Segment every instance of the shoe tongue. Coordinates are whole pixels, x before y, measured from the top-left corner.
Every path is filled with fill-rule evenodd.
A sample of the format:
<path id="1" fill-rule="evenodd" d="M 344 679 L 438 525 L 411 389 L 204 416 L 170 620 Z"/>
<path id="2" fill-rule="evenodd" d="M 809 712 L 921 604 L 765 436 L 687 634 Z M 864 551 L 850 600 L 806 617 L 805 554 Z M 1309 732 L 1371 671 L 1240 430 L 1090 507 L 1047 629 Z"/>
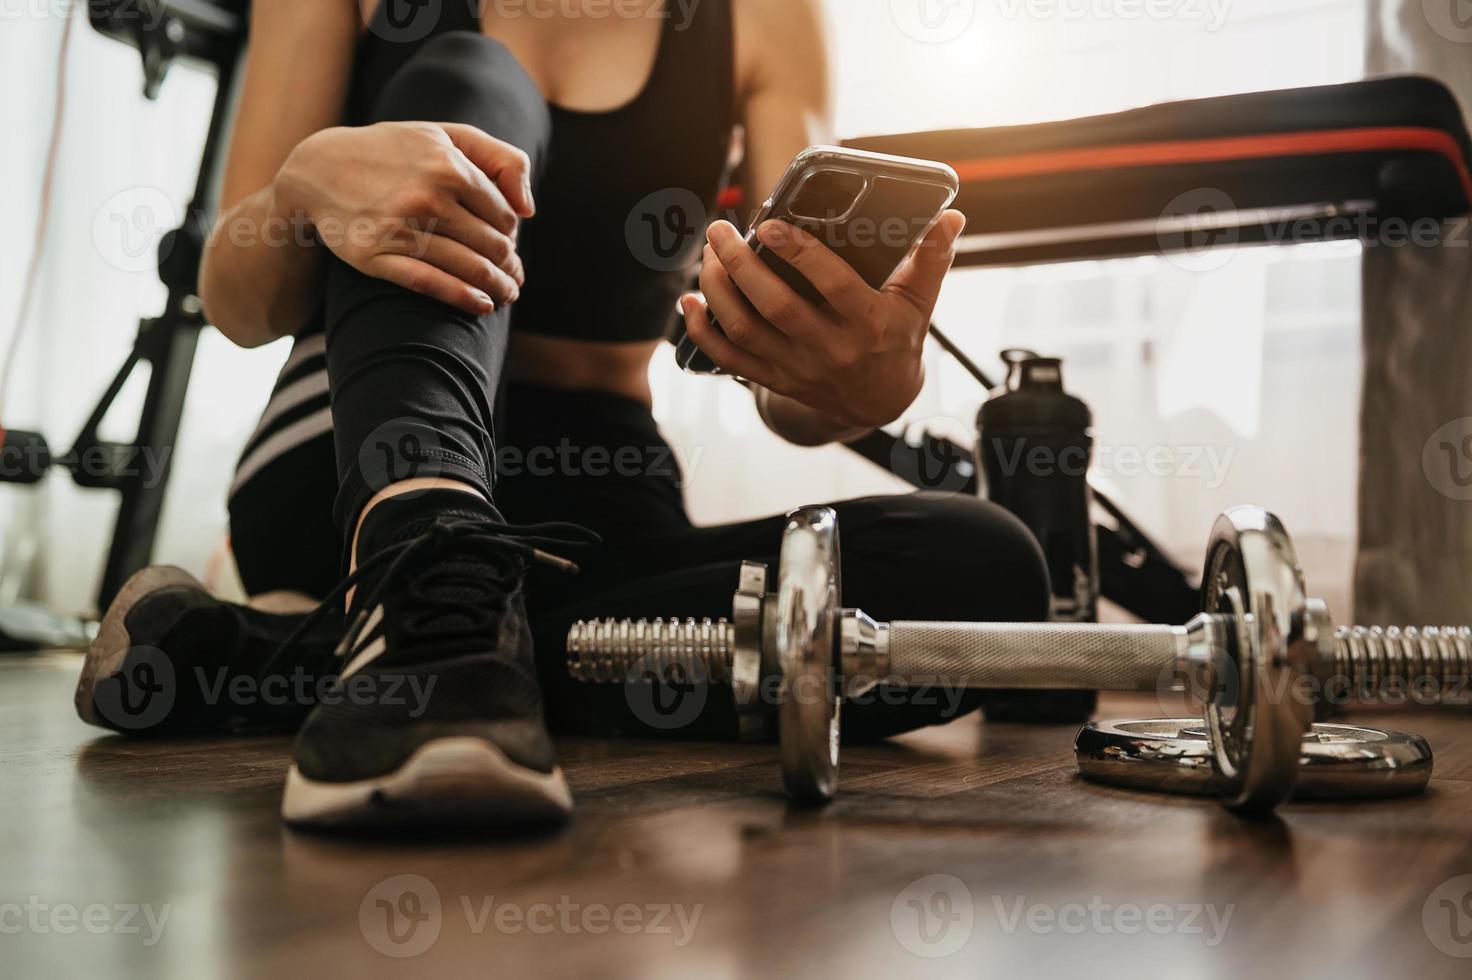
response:
<path id="1" fill-rule="evenodd" d="M 357 559 L 360 565 L 382 550 L 417 538 L 431 531 L 435 525 L 477 521 L 505 522 L 495 506 L 471 494 L 449 490 L 435 490 L 390 499 L 375 506 L 365 519 L 359 536 Z M 433 616 L 434 625 L 449 630 L 465 630 L 484 620 L 487 604 L 497 604 L 504 599 L 503 586 L 498 579 L 505 575 L 506 563 L 516 560 L 509 556 L 499 563 L 481 554 L 454 554 L 430 550 L 417 557 L 389 589 L 385 598 L 401 592 L 413 580 L 427 574 L 434 577 L 432 592 L 435 598 L 464 604 L 466 611 L 463 615 L 446 608 Z M 382 566 L 364 577 L 358 588 L 355 607 L 372 593 L 385 570 Z"/>

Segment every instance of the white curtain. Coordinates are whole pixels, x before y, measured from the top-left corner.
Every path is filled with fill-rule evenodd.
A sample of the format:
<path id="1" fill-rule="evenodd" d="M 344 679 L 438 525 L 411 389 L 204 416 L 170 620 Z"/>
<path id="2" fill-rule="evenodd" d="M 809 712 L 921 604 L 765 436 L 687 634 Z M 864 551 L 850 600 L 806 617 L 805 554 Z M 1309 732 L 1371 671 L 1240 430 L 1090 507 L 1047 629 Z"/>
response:
<path id="1" fill-rule="evenodd" d="M 215 88 L 214 78 L 189 68 L 175 68 L 155 103 L 141 97 L 142 74 L 137 51 L 93 32 L 79 11 L 68 67 L 68 99 L 45 258 L 3 424 L 45 431 L 55 450 L 66 449 L 131 346 L 139 317 L 159 312 L 164 296 L 151 255 L 158 236 L 176 224 L 193 185 Z M 235 453 L 244 442 L 284 350 L 238 351 L 212 331 L 205 331 L 192 384 L 156 557 L 204 573 L 224 545 L 224 495 Z M 53 79 L 67 0 L 0 0 L 0 90 L 4 92 L 3 208 L 8 234 L 0 238 L 0 330 L 8 335 L 29 250 L 55 96 Z M 0 570 L 12 584 L 60 608 L 81 611 L 91 606 L 117 507 L 114 494 L 77 488 L 66 475 L 56 472 L 39 488 L 0 487 Z M 121 398 L 103 431 L 105 437 L 132 438 L 147 376 L 143 368 Z"/>

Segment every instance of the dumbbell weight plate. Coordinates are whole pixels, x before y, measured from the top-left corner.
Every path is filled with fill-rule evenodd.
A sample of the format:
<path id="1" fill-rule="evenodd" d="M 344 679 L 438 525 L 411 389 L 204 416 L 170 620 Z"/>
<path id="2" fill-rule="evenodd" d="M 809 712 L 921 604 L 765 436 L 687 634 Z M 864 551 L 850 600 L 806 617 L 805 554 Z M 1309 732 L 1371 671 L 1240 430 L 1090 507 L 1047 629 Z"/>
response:
<path id="1" fill-rule="evenodd" d="M 1091 781 L 1131 789 L 1187 795 L 1214 796 L 1220 791 L 1213 769 L 1213 753 L 1201 719 L 1168 719 L 1164 720 L 1097 722 L 1086 726 L 1077 737 L 1075 751 L 1080 773 Z M 1300 746 L 1299 776 L 1292 794 L 1293 800 L 1349 800 L 1408 796 L 1422 792 L 1430 779 L 1434 759 L 1429 745 L 1421 736 L 1342 725 L 1316 724 Z"/>
<path id="2" fill-rule="evenodd" d="M 839 693 L 834 658 L 841 595 L 837 512 L 825 507 L 809 507 L 792 512 L 784 529 L 778 571 L 778 596 L 774 643 L 784 688 L 778 715 L 784 785 L 795 800 L 809 805 L 831 801 L 836 790 L 839 755 Z"/>
<path id="3" fill-rule="evenodd" d="M 1202 600 L 1203 611 L 1235 617 L 1236 628 L 1225 650 L 1216 652 L 1215 687 L 1206 700 L 1204 721 L 1215 760 L 1216 788 L 1226 806 L 1249 813 L 1268 812 L 1288 798 L 1299 775 L 1300 746 L 1313 721 L 1313 707 L 1300 682 L 1311 674 L 1332 633 L 1326 608 L 1307 599 L 1303 579 L 1288 533 L 1274 516 L 1259 507 L 1240 507 L 1227 512 L 1215 524 L 1207 551 Z"/>

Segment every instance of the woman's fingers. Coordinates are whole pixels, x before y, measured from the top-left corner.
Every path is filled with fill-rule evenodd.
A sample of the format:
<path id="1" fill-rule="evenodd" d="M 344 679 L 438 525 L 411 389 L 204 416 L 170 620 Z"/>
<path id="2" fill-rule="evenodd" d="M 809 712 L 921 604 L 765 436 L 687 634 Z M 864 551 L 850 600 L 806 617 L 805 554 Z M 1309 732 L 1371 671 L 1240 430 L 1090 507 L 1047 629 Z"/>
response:
<path id="1" fill-rule="evenodd" d="M 365 274 L 388 281 L 476 316 L 484 316 L 494 311 L 495 304 L 489 295 L 455 276 L 423 260 L 406 255 L 393 253 L 381 253 L 371 257 L 365 264 L 362 270 Z"/>
<path id="2" fill-rule="evenodd" d="M 961 212 L 953 210 L 946 212 L 886 287 L 885 292 L 903 297 L 928 317 L 935 307 L 945 278 L 955 260 L 957 242 L 966 225 L 966 218 Z"/>
<path id="3" fill-rule="evenodd" d="M 469 160 L 465 160 L 456 197 L 460 204 L 484 222 L 503 235 L 510 236 L 515 234 L 519 221 L 518 215 L 501 189 Z"/>
<path id="4" fill-rule="evenodd" d="M 688 334 L 695 343 L 715 364 L 728 373 L 775 390 L 782 384 L 779 372 L 768 363 L 738 347 L 712 326 L 709 310 L 697 295 L 687 294 L 681 298 L 680 305 Z"/>
<path id="5" fill-rule="evenodd" d="M 805 344 L 816 344 L 825 329 L 831 326 L 816 307 L 799 295 L 761 260 L 732 225 L 725 220 L 712 225 L 708 233 L 710 247 L 723 269 L 740 293 L 764 319 L 794 339 Z M 707 267 L 712 266 L 707 255 Z"/>
<path id="6" fill-rule="evenodd" d="M 439 235 L 429 235 L 421 244 L 421 250 L 414 256 L 435 267 L 486 293 L 499 305 L 505 306 L 515 302 L 521 293 L 519 283 L 509 274 L 478 252 L 451 238 Z"/>
<path id="7" fill-rule="evenodd" d="M 525 271 L 513 238 L 488 225 L 475 214 L 464 208 L 456 206 L 452 208 L 430 228 L 426 230 L 436 235 L 455 240 L 471 249 L 501 269 L 519 285 L 525 283 Z"/>
<path id="8" fill-rule="evenodd" d="M 528 155 L 518 148 L 488 135 L 478 128 L 465 124 L 445 123 L 440 124 L 453 143 L 475 166 L 495 183 L 517 214 L 524 218 L 532 217 L 536 210 L 531 187 L 531 165 Z"/>
<path id="9" fill-rule="evenodd" d="M 766 321 L 750 302 L 708 245 L 700 277 L 700 285 L 711 315 L 718 322 L 728 341 L 736 347 L 772 364 L 781 364 L 797 354 L 792 340 Z"/>
<path id="10" fill-rule="evenodd" d="M 876 293 L 851 266 L 811 234 L 784 221 L 772 220 L 763 223 L 757 232 L 758 240 L 803 275 L 823 296 L 841 319 L 863 319 L 869 311 Z"/>

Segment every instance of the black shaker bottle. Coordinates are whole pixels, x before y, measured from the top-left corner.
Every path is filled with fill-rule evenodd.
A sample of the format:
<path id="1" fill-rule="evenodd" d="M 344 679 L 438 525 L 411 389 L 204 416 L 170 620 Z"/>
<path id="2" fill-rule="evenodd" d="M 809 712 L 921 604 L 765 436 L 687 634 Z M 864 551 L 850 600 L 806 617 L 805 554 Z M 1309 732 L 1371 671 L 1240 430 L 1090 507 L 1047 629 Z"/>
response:
<path id="1" fill-rule="evenodd" d="M 978 464 L 987 498 L 1017 516 L 1034 533 L 1044 552 L 1052 586 L 1050 617 L 1055 622 L 1096 622 L 1099 582 L 1096 536 L 1091 516 L 1092 495 L 1087 477 L 1093 456 L 1092 413 L 1085 402 L 1064 392 L 1061 361 L 1014 349 L 1002 354 L 1010 367 L 1005 387 L 996 390 L 981 409 L 979 420 Z M 996 721 L 1083 722 L 1092 716 L 1097 704 L 1097 692 L 989 691 L 982 702 L 988 717 Z"/>

